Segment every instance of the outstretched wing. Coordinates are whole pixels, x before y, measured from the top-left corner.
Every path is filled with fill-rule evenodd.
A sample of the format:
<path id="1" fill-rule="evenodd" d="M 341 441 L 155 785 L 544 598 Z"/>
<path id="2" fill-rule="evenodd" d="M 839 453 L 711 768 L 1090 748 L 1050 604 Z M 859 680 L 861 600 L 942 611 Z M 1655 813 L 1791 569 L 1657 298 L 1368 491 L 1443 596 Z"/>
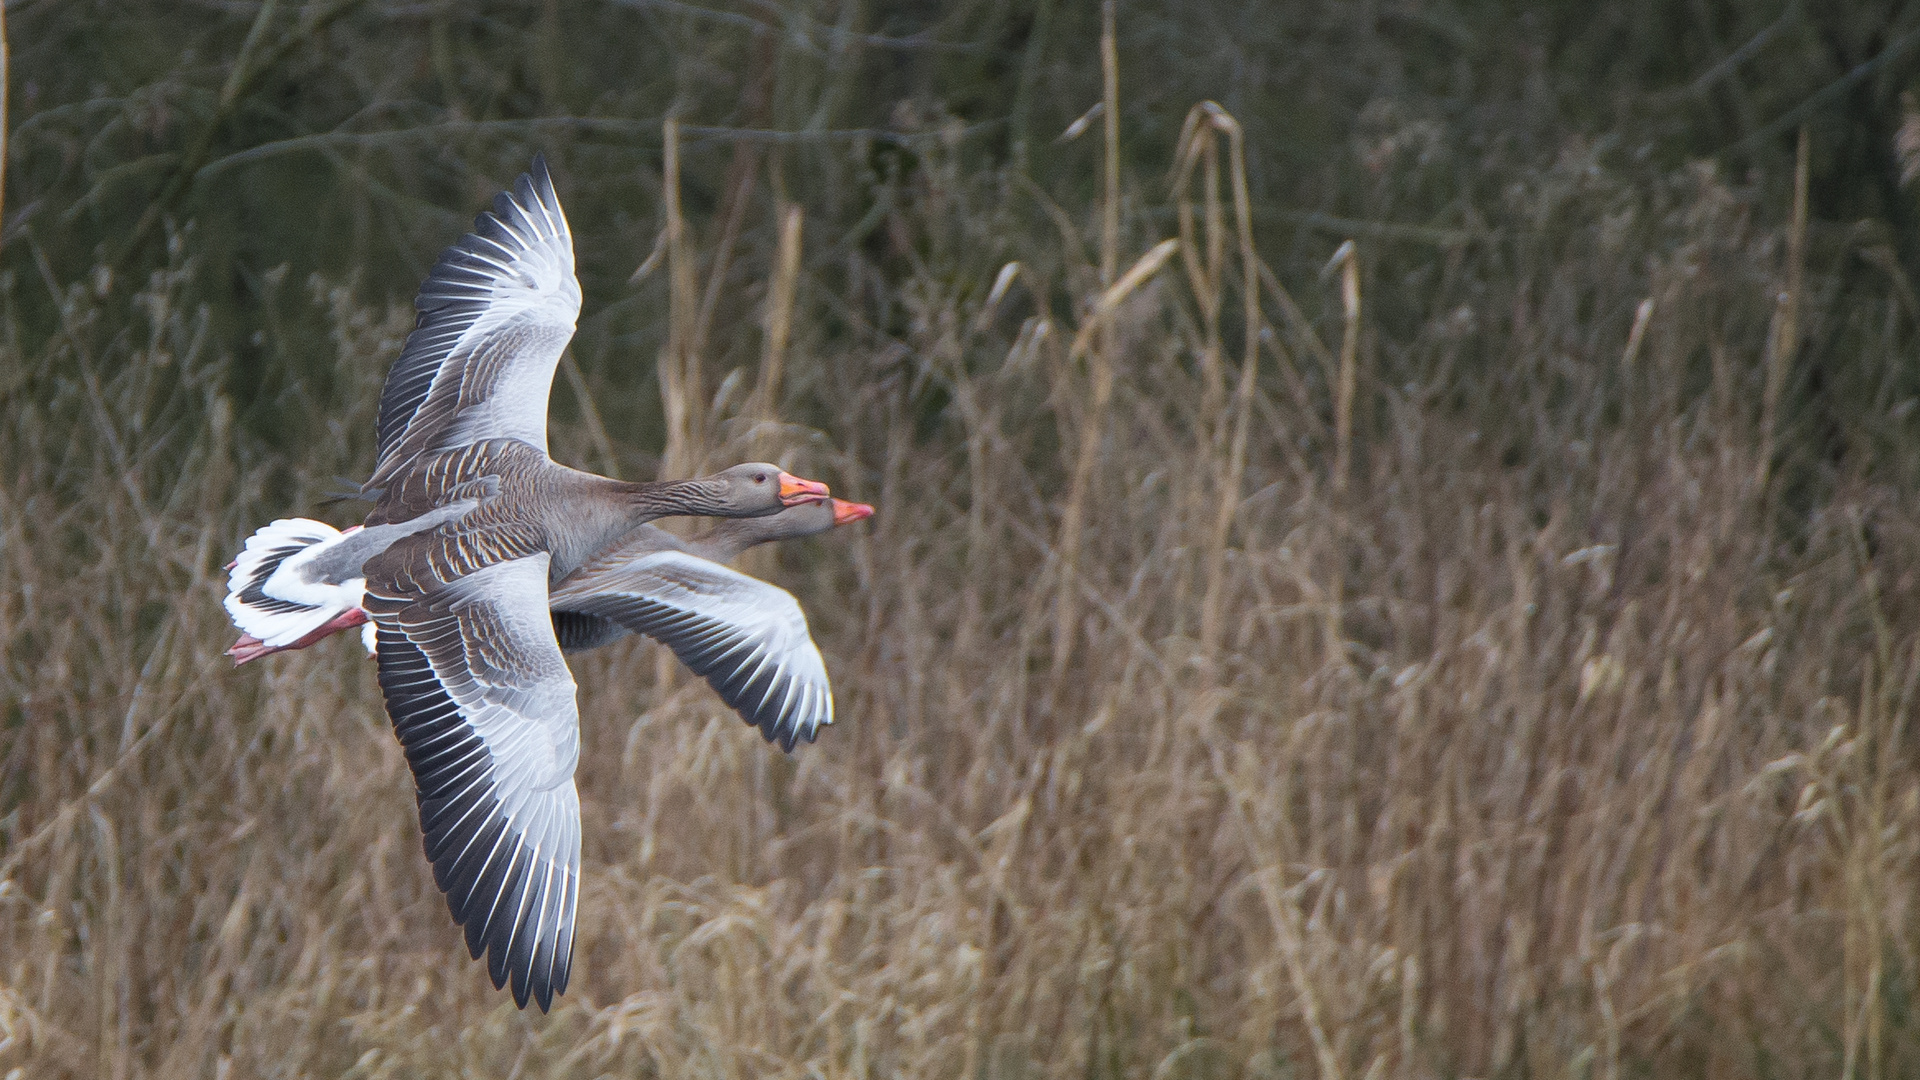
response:
<path id="1" fill-rule="evenodd" d="M 555 640 L 547 608 L 547 552 L 490 564 L 418 594 L 403 551 L 369 563 L 369 587 L 363 604 L 377 626 L 379 678 L 387 709 L 414 775 L 425 849 L 455 921 L 464 926 L 471 956 L 487 955 L 489 974 L 497 988 L 510 980 L 515 1001 L 523 1008 L 531 995 L 544 1012 L 568 983 L 580 868 L 580 812 L 573 777 L 578 755 L 578 719 L 574 683 Z"/>
<path id="2" fill-rule="evenodd" d="M 521 176 L 512 191 L 497 195 L 492 212 L 479 214 L 473 231 L 445 250 L 416 298 L 417 322 L 383 388 L 378 425 L 378 460 L 367 491 L 382 487 L 424 451 L 454 448 L 490 438 L 509 437 L 545 450 L 548 397 L 556 365 L 573 334 L 581 303 L 570 234 L 543 157 L 535 156 L 530 173 Z"/>
<path id="3" fill-rule="evenodd" d="M 744 720 L 759 727 L 764 737 L 790 751 L 798 740 L 813 741 L 819 728 L 833 721 L 833 701 L 826 669 L 797 601 L 784 590 L 695 555 L 667 549 L 568 578 L 551 592 L 552 611 L 607 618 L 669 646 L 684 664 L 707 681 Z"/>

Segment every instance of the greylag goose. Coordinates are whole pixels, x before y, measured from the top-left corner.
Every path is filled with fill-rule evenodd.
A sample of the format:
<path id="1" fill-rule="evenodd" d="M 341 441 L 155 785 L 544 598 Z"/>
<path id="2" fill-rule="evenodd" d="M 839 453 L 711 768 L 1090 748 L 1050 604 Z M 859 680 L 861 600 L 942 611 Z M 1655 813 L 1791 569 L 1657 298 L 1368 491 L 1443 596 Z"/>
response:
<path id="1" fill-rule="evenodd" d="M 564 652 L 599 647 L 629 632 L 649 635 L 672 649 L 683 664 L 706 680 L 728 705 L 789 753 L 798 741 L 813 742 L 820 727 L 833 723 L 833 703 L 826 669 L 799 605 L 788 591 L 723 566 L 748 548 L 769 541 L 817 534 L 872 515 L 872 506 L 835 500 L 796 507 L 768 517 L 725 521 L 700 540 L 683 540 L 659 528 L 643 527 L 617 546 L 590 560 L 552 589 L 549 598 L 555 632 Z"/>
<path id="2" fill-rule="evenodd" d="M 305 648 L 337 632 L 359 626 L 367 655 L 376 656 L 375 631 L 360 603 L 365 586 L 358 562 L 338 549 L 363 529 L 358 525 L 342 530 L 312 518 L 279 519 L 250 535 L 239 557 L 228 564 L 228 591 L 224 604 L 242 635 L 226 652 L 237 666 L 274 653 Z M 650 524 L 640 526 L 616 548 L 637 557 L 668 547 L 723 564 L 759 543 L 814 535 L 873 515 L 873 506 L 833 499 L 804 503 L 765 517 L 728 519 L 701 537 L 685 539 Z M 600 647 L 636 631 L 612 619 L 554 608 L 552 615 L 563 651 L 570 653 Z M 577 595 L 586 567 L 569 577 L 570 591 Z M 593 564 L 618 569 L 606 552 L 593 560 Z"/>
<path id="3" fill-rule="evenodd" d="M 398 537 L 438 525 L 475 507 L 477 500 L 462 500 L 402 523 L 337 530 L 323 522 L 305 518 L 278 519 L 252 534 L 235 560 L 227 564 L 229 588 L 223 604 L 242 636 L 227 651 L 237 666 L 276 652 L 305 648 L 334 633 L 360 625 L 368 654 L 374 654 L 374 634 L 361 603 L 364 588 L 363 563 Z M 787 498 L 808 498 L 825 486 L 779 472 L 781 490 Z M 795 502 L 793 513 L 813 504 L 839 503 L 837 499 Z M 649 534 L 672 535 L 651 525 L 641 525 Z M 762 471 L 773 467 L 764 465 L 735 467 Z"/>
<path id="4" fill-rule="evenodd" d="M 551 380 L 581 307 L 570 234 L 544 162 L 536 156 L 531 170 L 441 256 L 417 296 L 417 321 L 382 390 L 376 465 L 362 492 L 377 500 L 362 529 L 339 539 L 341 549 L 371 548 L 359 565 L 362 608 L 375 626 L 381 693 L 413 774 L 426 856 L 473 958 L 486 954 L 489 977 L 522 1007 L 531 999 L 545 1012 L 568 984 L 580 862 L 579 807 L 572 779 L 580 748 L 575 690 L 548 613 L 550 587 L 645 522 L 670 513 L 750 518 L 830 496 L 825 486 L 755 463 L 679 482 L 624 483 L 561 466 L 547 454 L 546 416 Z M 265 599 L 285 560 L 258 587 Z"/>

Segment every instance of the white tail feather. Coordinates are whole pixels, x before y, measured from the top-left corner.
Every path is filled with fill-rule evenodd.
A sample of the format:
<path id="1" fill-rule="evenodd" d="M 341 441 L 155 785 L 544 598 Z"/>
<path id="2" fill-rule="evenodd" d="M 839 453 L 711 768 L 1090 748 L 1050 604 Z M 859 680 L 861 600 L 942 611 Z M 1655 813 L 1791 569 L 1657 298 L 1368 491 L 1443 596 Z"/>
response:
<path id="1" fill-rule="evenodd" d="M 341 584 L 311 581 L 299 573 L 300 567 L 347 535 L 322 522 L 305 519 L 279 519 L 253 533 L 231 567 L 225 606 L 237 628 L 267 646 L 277 648 L 294 644 L 337 617 L 358 606 L 365 584 L 359 579 Z"/>

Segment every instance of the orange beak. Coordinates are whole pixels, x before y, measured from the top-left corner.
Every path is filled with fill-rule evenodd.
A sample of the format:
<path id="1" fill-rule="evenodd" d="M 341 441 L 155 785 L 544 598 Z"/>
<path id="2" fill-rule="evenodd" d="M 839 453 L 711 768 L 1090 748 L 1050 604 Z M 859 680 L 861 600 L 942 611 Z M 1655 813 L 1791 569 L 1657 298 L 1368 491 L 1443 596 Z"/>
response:
<path id="1" fill-rule="evenodd" d="M 793 506 L 814 502 L 822 501 L 831 497 L 830 490 L 826 484 L 797 477 L 783 471 L 778 476 L 780 498 L 783 506 Z"/>
<path id="2" fill-rule="evenodd" d="M 874 507 L 868 504 L 848 502 L 837 498 L 832 500 L 835 526 L 844 525 L 870 517 L 874 512 Z"/>

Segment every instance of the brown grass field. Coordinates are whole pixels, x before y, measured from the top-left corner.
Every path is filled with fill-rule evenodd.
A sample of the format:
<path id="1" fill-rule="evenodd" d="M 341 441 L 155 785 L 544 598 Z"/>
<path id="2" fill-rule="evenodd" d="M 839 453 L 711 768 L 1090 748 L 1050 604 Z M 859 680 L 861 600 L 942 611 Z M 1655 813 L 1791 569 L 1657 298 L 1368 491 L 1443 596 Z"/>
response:
<path id="1" fill-rule="evenodd" d="M 870 522 L 763 556 L 752 566 L 801 597 L 834 676 L 840 720 L 814 744 L 784 757 L 643 641 L 579 660 L 586 855 L 574 983 L 549 1016 L 519 1012 L 468 957 L 422 858 L 408 774 L 366 660 L 349 637 L 233 670 L 220 569 L 249 531 L 278 515 L 358 516 L 325 498 L 370 465 L 375 395 L 411 318 L 316 278 L 311 299 L 332 320 L 336 375 L 296 406 L 323 418 L 297 456 L 263 452 L 238 431 L 204 312 L 179 300 L 197 265 L 189 231 L 123 323 L 103 315 L 104 280 L 9 277 L 8 292 L 57 301 L 62 329 L 44 347 L 0 339 L 0 1077 L 942 1077 L 955 1078 L 1891 1077 L 1919 1072 L 1920 790 L 1908 724 L 1920 685 L 1920 525 L 1911 439 L 1821 441 L 1906 414 L 1913 290 L 1867 239 L 1696 166 L 1652 190 L 1617 179 L 1578 148 L 1513 187 L 1513 219 L 1556 223 L 1537 240 L 1448 240 L 1431 281 L 1382 276 L 1364 238 L 1295 302 L 1256 251 L 1232 117 L 1196 109 L 1163 177 L 1120 176 L 1109 153 L 1082 203 L 1047 208 L 1054 229 L 1009 239 L 1008 204 L 1039 197 L 943 161 L 937 146 L 886 227 L 931 257 L 880 296 L 832 296 L 774 250 L 753 256 L 762 321 L 734 328 L 702 324 L 698 262 L 713 223 L 682 222 L 662 268 L 675 325 L 661 364 L 669 473 L 766 453 L 880 509 Z M 555 456 L 634 477 L 653 466 L 580 395 L 577 371 L 556 390 Z M 1801 341 L 1851 341 L 1849 362 L 1817 373 L 1863 406 L 1837 418 L 1810 404 Z M 1375 300 L 1414 289 L 1436 298 L 1412 326 L 1382 332 Z M 815 328 L 824 317 L 873 323 L 861 347 L 829 346 Z M 730 378 L 700 351 L 709 335 L 752 343 Z M 1145 190 L 1185 208 L 1162 221 L 1135 212 Z M 1502 287 L 1473 285 L 1487 259 L 1507 259 Z M 1032 298 L 1067 295 L 1071 319 Z"/>

